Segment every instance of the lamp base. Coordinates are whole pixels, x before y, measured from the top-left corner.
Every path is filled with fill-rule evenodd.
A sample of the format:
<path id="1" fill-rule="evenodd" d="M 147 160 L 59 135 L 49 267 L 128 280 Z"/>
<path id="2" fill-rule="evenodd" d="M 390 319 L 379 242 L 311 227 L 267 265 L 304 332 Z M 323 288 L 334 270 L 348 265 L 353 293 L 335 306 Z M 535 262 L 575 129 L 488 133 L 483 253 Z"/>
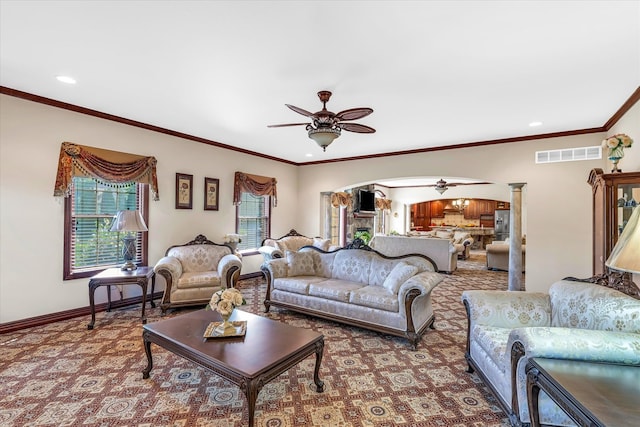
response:
<path id="1" fill-rule="evenodd" d="M 137 269 L 137 265 L 130 261 L 125 262 L 121 267 L 121 270 L 124 271 L 133 271 Z"/>

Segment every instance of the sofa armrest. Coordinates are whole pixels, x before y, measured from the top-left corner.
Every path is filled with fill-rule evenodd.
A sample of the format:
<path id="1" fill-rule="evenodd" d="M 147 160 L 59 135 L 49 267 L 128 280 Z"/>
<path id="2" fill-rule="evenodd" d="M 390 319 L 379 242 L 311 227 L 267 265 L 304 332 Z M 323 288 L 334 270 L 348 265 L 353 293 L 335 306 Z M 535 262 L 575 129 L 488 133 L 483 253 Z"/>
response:
<path id="1" fill-rule="evenodd" d="M 640 367 L 640 334 L 599 330 L 555 327 L 530 327 L 513 329 L 510 333 L 506 347 L 511 350 L 511 358 L 510 367 L 507 371 L 512 393 L 512 400 L 511 404 L 515 414 L 524 420 L 528 419 L 529 414 L 527 405 L 521 402 L 527 402 L 526 379 L 526 365 L 529 359 L 534 357 L 632 365 Z"/>
<path id="2" fill-rule="evenodd" d="M 640 366 L 640 334 L 610 331 L 557 327 L 538 327 L 530 328 L 514 328 L 510 333 L 506 348 L 512 348 L 515 343 L 520 343 L 526 358 L 536 357 L 627 364 Z"/>
<path id="3" fill-rule="evenodd" d="M 279 249 L 273 246 L 263 246 L 258 249 L 258 250 L 263 256 L 265 261 L 278 258 L 283 258 L 284 256 L 283 252 Z"/>
<path id="4" fill-rule="evenodd" d="M 461 242 L 465 247 L 470 245 L 474 243 L 474 238 L 470 236 L 471 237 L 469 237 L 465 239 Z"/>
<path id="5" fill-rule="evenodd" d="M 398 295 L 400 302 L 404 301 L 406 293 L 413 289 L 417 289 L 420 293 L 420 295 L 426 295 L 430 293 L 443 279 L 442 275 L 438 273 L 429 271 L 425 271 L 415 275 L 406 280 L 400 287 L 398 291 Z"/>
<path id="6" fill-rule="evenodd" d="M 287 277 L 288 273 L 288 261 L 284 258 L 279 258 L 267 261 L 262 265 L 262 270 L 268 272 L 268 276 L 271 280 L 283 277 Z"/>
<path id="7" fill-rule="evenodd" d="M 235 286 L 234 279 L 237 280 L 238 276 L 242 266 L 242 262 L 238 256 L 234 254 L 228 254 L 223 256 L 218 264 L 218 272 L 221 282 L 223 288 L 230 288 Z M 237 270 L 238 274 L 234 274 Z"/>
<path id="8" fill-rule="evenodd" d="M 154 267 L 154 272 L 157 274 L 162 274 L 164 277 L 168 274 L 173 282 L 177 282 L 182 275 L 183 271 L 182 265 L 178 258 L 170 256 L 165 256 L 158 261 Z"/>
<path id="9" fill-rule="evenodd" d="M 504 291 L 468 290 L 463 292 L 462 300 L 466 307 L 470 325 L 479 324 L 512 329 L 530 326 L 551 326 L 551 305 L 549 295 L 544 293 Z"/>

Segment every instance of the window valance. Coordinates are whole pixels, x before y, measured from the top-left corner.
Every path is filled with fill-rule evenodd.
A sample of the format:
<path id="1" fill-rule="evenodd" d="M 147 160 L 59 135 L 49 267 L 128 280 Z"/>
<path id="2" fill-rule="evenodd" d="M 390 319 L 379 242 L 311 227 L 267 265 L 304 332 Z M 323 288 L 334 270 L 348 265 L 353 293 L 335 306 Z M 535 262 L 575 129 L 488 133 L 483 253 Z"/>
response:
<path id="1" fill-rule="evenodd" d="M 390 210 L 392 201 L 388 199 L 384 198 L 377 198 L 376 197 L 375 202 L 376 209 L 383 210 Z"/>
<path id="2" fill-rule="evenodd" d="M 256 195 L 267 195 L 272 197 L 274 207 L 277 206 L 277 182 L 276 178 L 247 174 L 240 172 L 235 172 L 233 201 L 234 205 L 239 205 L 241 202 L 241 192 L 247 192 Z"/>
<path id="3" fill-rule="evenodd" d="M 344 192 L 336 192 L 331 195 L 331 202 L 332 206 L 336 208 L 340 206 L 352 207 L 352 201 L 353 199 L 351 194 Z"/>
<path id="4" fill-rule="evenodd" d="M 156 170 L 156 157 L 146 157 L 127 153 L 108 150 L 76 144 L 64 141 L 61 146 L 54 192 L 54 196 L 69 196 L 73 177 L 80 176 L 93 178 L 105 185 L 123 184 L 132 182 L 145 183 L 149 185 L 154 200 L 159 200 Z"/>

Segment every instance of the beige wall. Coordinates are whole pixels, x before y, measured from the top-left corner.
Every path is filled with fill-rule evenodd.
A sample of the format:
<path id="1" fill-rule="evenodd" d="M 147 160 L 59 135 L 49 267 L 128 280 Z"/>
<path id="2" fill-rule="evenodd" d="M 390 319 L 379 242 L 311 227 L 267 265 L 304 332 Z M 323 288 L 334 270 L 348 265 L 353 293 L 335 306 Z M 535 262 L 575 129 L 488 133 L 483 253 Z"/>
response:
<path id="1" fill-rule="evenodd" d="M 233 172 L 240 171 L 277 177 L 279 198 L 272 224 L 275 234 L 281 235 L 295 225 L 297 201 L 297 167 L 206 145 L 19 99 L 1 95 L 0 103 L 0 323 L 88 306 L 88 279 L 62 281 L 63 241 L 63 199 L 52 197 L 60 145 L 63 141 L 156 157 L 160 200 L 150 202 L 149 237 L 149 261 L 152 265 L 163 255 L 169 245 L 187 242 L 200 233 L 217 242 L 222 242 L 223 235 L 235 230 L 235 208 L 232 204 Z M 194 175 L 193 210 L 176 210 L 174 198 L 176 171 Z M 220 178 L 220 211 L 203 211 L 204 177 Z M 246 257 L 242 273 L 257 271 L 263 257 L 259 256 Z M 128 286 L 124 288 L 126 298 L 140 294 L 140 287 Z M 96 290 L 96 303 L 106 302 L 106 287 Z M 165 287 L 162 278 L 158 278 L 159 288 Z"/>
<path id="2" fill-rule="evenodd" d="M 592 167 L 610 168 L 607 160 L 541 165 L 534 164 L 534 151 L 600 144 L 605 134 L 596 134 L 356 161 L 297 167 L 148 131 L 2 95 L 0 99 L 0 323 L 88 306 L 87 280 L 62 281 L 63 201 L 52 196 L 60 144 L 64 141 L 151 156 L 157 157 L 160 201 L 151 203 L 149 226 L 150 264 L 158 260 L 169 245 L 186 242 L 200 232 L 216 242 L 235 227 L 235 209 L 231 204 L 233 175 L 236 170 L 277 177 L 279 202 L 273 213 L 272 234 L 280 237 L 293 227 L 304 235 L 317 235 L 320 229 L 320 193 L 385 179 L 421 176 L 455 176 L 481 179 L 498 183 L 497 188 L 511 182 L 527 182 L 525 191 L 527 243 L 527 289 L 545 291 L 553 281 L 568 275 L 584 277 L 591 275 L 591 189 L 585 181 Z M 194 210 L 174 210 L 175 172 L 194 174 Z M 204 176 L 220 179 L 220 211 L 205 211 L 201 208 Z M 636 105 L 608 134 L 625 131 L 640 143 L 640 104 Z M 625 171 L 640 170 L 640 144 L 629 150 L 619 166 Z M 243 258 L 243 274 L 257 271 L 262 260 L 260 256 Z M 99 288 L 95 296 L 98 303 L 106 301 L 105 288 Z M 137 287 L 125 287 L 125 297 L 139 295 Z M 350 143 L 346 136 L 335 143 Z M 404 206 L 396 202 L 393 209 Z"/>
<path id="3" fill-rule="evenodd" d="M 524 182 L 525 223 L 523 227 L 527 236 L 527 263 L 526 284 L 527 290 L 546 291 L 553 282 L 566 276 L 589 277 L 592 272 L 591 250 L 592 244 L 592 189 L 586 182 L 590 169 L 597 167 L 610 170 L 609 160 L 568 162 L 536 165 L 534 155 L 535 151 L 599 145 L 606 135 L 623 132 L 635 138 L 637 145 L 628 150 L 619 167 L 626 171 L 640 170 L 640 103 L 637 103 L 610 132 L 576 136 L 426 153 L 300 167 L 299 179 L 301 189 L 298 201 L 299 209 L 309 213 L 299 219 L 301 229 L 312 230 L 319 227 L 319 217 L 312 214 L 318 211 L 319 193 L 386 179 L 426 176 L 453 176 L 480 179 L 501 184 Z M 393 208 L 402 217 L 402 205 L 394 204 Z M 424 200 L 424 195 L 417 191 L 416 200 Z M 459 194 L 452 189 L 446 193 L 453 197 Z M 349 143 L 347 137 L 335 143 Z M 391 228 L 402 228 L 394 221 Z M 402 198 L 408 199 L 403 189 Z"/>

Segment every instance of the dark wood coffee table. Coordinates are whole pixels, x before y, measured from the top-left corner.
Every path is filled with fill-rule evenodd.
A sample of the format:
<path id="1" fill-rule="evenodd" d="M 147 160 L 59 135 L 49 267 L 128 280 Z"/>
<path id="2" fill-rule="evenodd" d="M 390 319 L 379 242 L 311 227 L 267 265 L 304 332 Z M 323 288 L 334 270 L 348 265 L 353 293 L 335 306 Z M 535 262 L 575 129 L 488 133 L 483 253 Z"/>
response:
<path id="1" fill-rule="evenodd" d="M 324 336 L 311 330 L 295 327 L 239 310 L 235 310 L 230 320 L 247 321 L 246 336 L 203 339 L 203 333 L 211 321 L 220 321 L 221 317 L 216 311 L 200 310 L 172 318 L 145 325 L 143 329 L 143 338 L 148 364 L 143 371 L 143 378 L 148 378 L 153 365 L 150 343 L 154 343 L 188 360 L 195 362 L 237 385 L 244 393 L 248 401 L 249 426 L 253 426 L 256 400 L 260 390 L 265 384 L 312 354 L 316 355 L 314 378 L 317 392 L 324 392 L 324 384 L 319 377 L 320 364 L 323 356 Z"/>
<path id="2" fill-rule="evenodd" d="M 559 359 L 534 358 L 529 360 L 526 367 L 527 377 L 527 395 L 532 427 L 540 426 L 538 407 L 539 390 L 543 390 L 580 426 L 598 426 L 635 427 L 640 426 L 640 367 L 636 366 L 598 363 Z"/>

